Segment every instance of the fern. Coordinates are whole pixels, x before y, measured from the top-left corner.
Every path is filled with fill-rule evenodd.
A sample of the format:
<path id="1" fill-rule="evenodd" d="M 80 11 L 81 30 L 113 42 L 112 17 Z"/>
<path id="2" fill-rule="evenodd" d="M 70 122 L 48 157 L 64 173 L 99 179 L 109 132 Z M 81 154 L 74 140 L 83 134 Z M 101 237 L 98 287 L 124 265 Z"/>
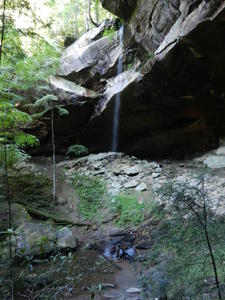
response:
<path id="1" fill-rule="evenodd" d="M 39 107 L 43 106 L 47 104 L 48 105 L 53 101 L 57 101 L 58 99 L 55 95 L 51 94 L 48 94 L 39 99 L 34 103 L 34 107 Z"/>

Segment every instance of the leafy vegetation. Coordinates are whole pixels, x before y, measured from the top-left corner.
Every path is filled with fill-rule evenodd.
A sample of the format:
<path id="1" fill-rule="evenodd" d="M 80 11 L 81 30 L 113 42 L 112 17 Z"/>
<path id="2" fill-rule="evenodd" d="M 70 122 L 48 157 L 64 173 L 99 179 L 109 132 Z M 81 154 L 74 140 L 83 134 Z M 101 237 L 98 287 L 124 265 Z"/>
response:
<path id="1" fill-rule="evenodd" d="M 73 178 L 73 183 L 75 190 L 78 194 L 80 200 L 77 206 L 78 211 L 80 214 L 84 219 L 93 220 L 93 219 L 97 220 L 99 216 L 99 211 L 102 207 L 103 209 L 104 203 L 103 199 L 105 192 L 105 187 L 98 177 L 91 177 L 83 175 L 78 175 L 80 174 L 76 173 Z"/>
<path id="2" fill-rule="evenodd" d="M 68 149 L 66 153 L 66 156 L 69 157 L 80 157 L 84 156 L 88 154 L 88 150 L 85 146 L 77 144 L 75 145 L 71 145 Z"/>
<path id="3" fill-rule="evenodd" d="M 166 294 L 169 299 L 202 299 L 204 293 L 211 299 L 218 299 L 224 292 L 224 272 L 223 263 L 225 258 L 224 251 L 224 247 L 225 239 L 223 234 L 224 222 L 224 217 L 216 214 L 213 208 L 211 200 L 205 192 L 200 180 L 199 184 L 195 185 L 188 183 L 172 185 L 167 185 L 161 190 L 162 196 L 165 200 L 170 199 L 168 209 L 157 209 L 153 211 L 158 221 L 158 226 L 155 227 L 152 233 L 152 238 L 154 242 L 153 246 L 149 254 L 147 265 L 154 269 L 153 273 L 149 273 L 140 280 L 144 288 L 145 297 L 161 297 Z M 164 278 L 164 286 L 159 295 L 159 278 L 155 275 L 162 273 Z M 204 221 L 207 220 L 206 229 Z M 217 284 L 217 278 L 219 281 L 219 288 Z"/>
<path id="4" fill-rule="evenodd" d="M 144 211 L 145 205 L 142 203 L 138 202 L 137 198 L 133 196 L 121 195 L 115 197 L 114 204 L 114 209 L 119 215 L 117 222 L 118 225 L 124 227 L 131 225 L 139 225 L 144 219 Z"/>
<path id="5" fill-rule="evenodd" d="M 112 25 L 110 28 L 104 30 L 103 37 L 107 37 L 110 41 L 112 41 L 115 35 L 115 29 Z"/>

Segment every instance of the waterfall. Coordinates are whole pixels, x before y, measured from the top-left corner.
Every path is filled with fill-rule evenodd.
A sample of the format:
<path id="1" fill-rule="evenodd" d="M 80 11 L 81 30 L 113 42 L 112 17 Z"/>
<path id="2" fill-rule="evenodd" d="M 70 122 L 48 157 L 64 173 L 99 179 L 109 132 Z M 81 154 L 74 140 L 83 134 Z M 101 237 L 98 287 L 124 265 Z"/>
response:
<path id="1" fill-rule="evenodd" d="M 114 111 L 113 124 L 112 143 L 112 152 L 117 152 L 118 144 L 118 138 L 119 120 L 120 111 L 121 101 L 121 92 L 120 92 L 116 94 L 115 98 Z M 124 26 L 123 24 L 120 28 L 119 33 L 119 44 L 122 49 L 123 46 L 123 38 L 124 30 Z M 118 60 L 117 73 L 117 75 L 120 75 L 122 72 L 122 53 L 121 53 Z"/>

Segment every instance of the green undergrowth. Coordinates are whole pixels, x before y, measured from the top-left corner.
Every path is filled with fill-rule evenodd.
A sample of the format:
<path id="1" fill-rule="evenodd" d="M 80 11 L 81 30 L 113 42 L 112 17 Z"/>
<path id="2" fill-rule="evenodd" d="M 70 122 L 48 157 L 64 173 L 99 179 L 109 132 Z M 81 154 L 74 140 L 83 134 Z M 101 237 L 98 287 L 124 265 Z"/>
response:
<path id="1" fill-rule="evenodd" d="M 97 177 L 92 177 L 75 173 L 73 177 L 73 185 L 79 197 L 79 201 L 77 207 L 78 212 L 84 219 L 91 220 L 98 220 L 101 216 L 101 211 L 104 207 L 104 201 L 106 188 L 103 182 L 101 182 L 100 178 L 96 176 Z"/>
<path id="2" fill-rule="evenodd" d="M 151 213 L 151 217 L 156 221 L 154 226 L 151 229 L 151 237 L 153 244 L 143 264 L 146 271 L 142 273 L 139 279 L 143 290 L 143 299 L 162 298 L 166 295 L 167 299 L 191 299 L 195 300 L 202 299 L 218 299 L 212 263 L 205 235 L 204 229 L 195 213 L 191 209 L 186 211 L 184 206 L 171 202 L 170 206 L 156 205 Z M 207 210 L 207 228 L 215 260 L 222 293 L 225 297 L 225 273 L 224 266 L 225 258 L 224 245 L 225 243 L 224 230 L 225 219 L 223 215 L 216 215 L 208 205 Z M 183 204 L 185 195 L 190 195 L 189 204 L 196 198 L 192 187 L 185 187 L 184 192 L 179 190 L 175 196 L 179 197 L 179 201 Z M 167 190 L 167 197 L 171 196 L 172 191 Z M 199 212 L 200 220 L 204 220 L 203 217 Z M 201 206 L 196 206 L 201 212 Z"/>
<path id="3" fill-rule="evenodd" d="M 78 212 L 82 218 L 89 220 L 94 220 L 101 221 L 106 219 L 111 216 L 116 216 L 114 219 L 115 224 L 120 227 L 124 227 L 135 226 L 140 224 L 144 221 L 145 217 L 151 213 L 152 205 L 150 199 L 146 200 L 141 197 L 137 194 L 131 195 L 126 195 L 122 194 L 115 197 L 110 196 L 107 194 L 106 183 L 97 176 L 93 177 L 79 174 L 75 173 L 72 180 L 74 188 L 79 198 L 78 202 L 77 207 Z"/>
<path id="4" fill-rule="evenodd" d="M 115 197 L 114 202 L 114 208 L 115 212 L 119 214 L 119 218 L 117 219 L 116 224 L 122 227 L 126 227 L 130 225 L 138 225 L 144 221 L 144 216 L 145 204 L 141 202 L 139 202 L 137 198 L 135 196 L 125 195 L 119 195 Z"/>

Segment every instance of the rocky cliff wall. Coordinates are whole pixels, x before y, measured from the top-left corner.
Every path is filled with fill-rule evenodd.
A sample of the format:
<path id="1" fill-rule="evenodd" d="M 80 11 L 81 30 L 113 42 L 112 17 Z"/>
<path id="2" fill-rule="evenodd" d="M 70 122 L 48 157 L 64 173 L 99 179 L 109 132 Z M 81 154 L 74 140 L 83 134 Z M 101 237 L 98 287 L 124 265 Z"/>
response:
<path id="1" fill-rule="evenodd" d="M 111 149 L 114 101 L 116 93 L 121 92 L 121 107 L 119 137 L 119 151 L 146 157 L 176 155 L 191 153 L 208 149 L 216 146 L 220 136 L 225 136 L 225 85 L 225 4 L 223 0 L 199 1 L 191 0 L 187 1 L 173 0 L 169 1 L 159 0 L 139 0 L 135 1 L 115 0 L 102 0 L 102 5 L 125 21 L 124 49 L 120 47 L 116 25 L 106 21 L 99 27 L 87 33 L 63 52 L 61 63 L 61 68 L 57 77 L 52 78 L 52 86 L 60 101 L 68 106 L 70 113 L 68 118 L 56 118 L 56 140 L 58 151 L 64 151 L 69 144 L 81 143 L 87 146 L 91 152 L 106 151 Z M 123 52 L 123 65 L 124 71 L 119 77 L 115 75 L 118 57 Z M 114 36 L 108 36 L 103 32 L 114 26 L 115 30 Z"/>

